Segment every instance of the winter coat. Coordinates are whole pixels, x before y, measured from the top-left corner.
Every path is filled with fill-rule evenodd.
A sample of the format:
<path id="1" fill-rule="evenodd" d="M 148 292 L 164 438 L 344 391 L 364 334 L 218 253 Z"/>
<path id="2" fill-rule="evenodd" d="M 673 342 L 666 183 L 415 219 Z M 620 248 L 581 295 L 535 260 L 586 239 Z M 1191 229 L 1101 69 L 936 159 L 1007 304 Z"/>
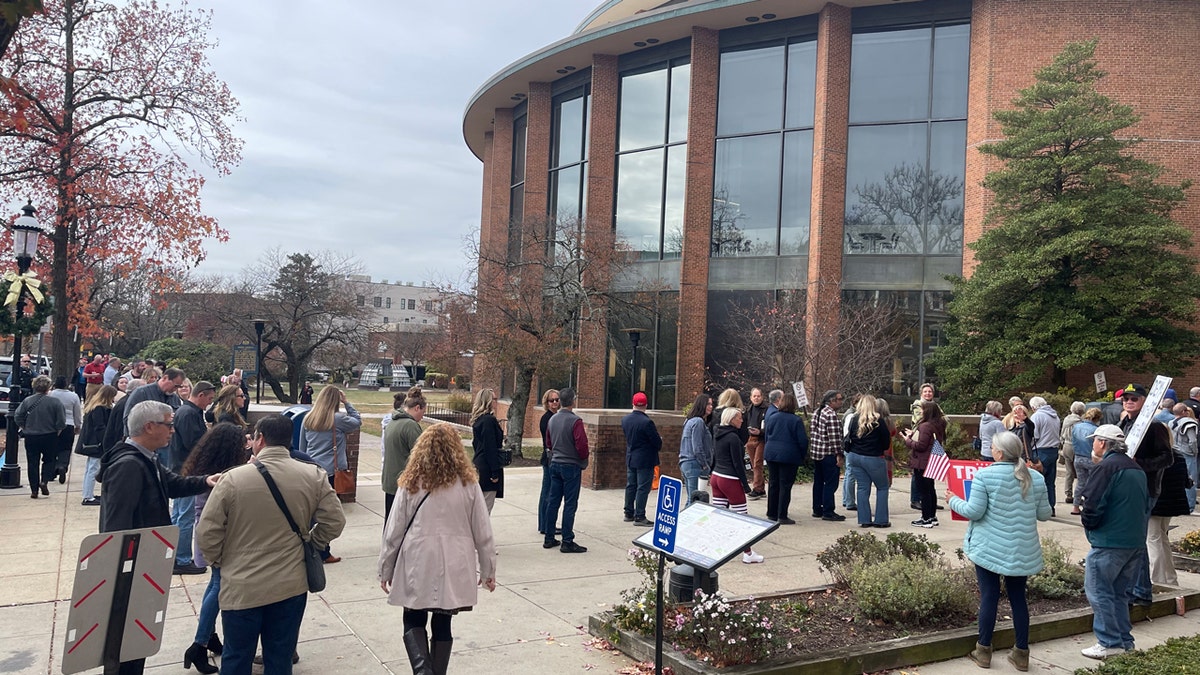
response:
<path id="1" fill-rule="evenodd" d="M 714 438 L 709 433 L 702 417 L 689 417 L 685 423 L 681 437 L 679 457 L 680 461 L 693 460 L 699 463 L 703 472 L 707 474 L 712 464 L 714 451 Z"/>
<path id="2" fill-rule="evenodd" d="M 1025 420 L 1025 422 L 1016 425 L 1008 429 L 1008 430 L 1017 435 L 1022 442 L 1023 448 L 1023 455 L 1028 459 L 1035 459 L 1031 452 L 1038 446 L 1034 445 L 1035 439 L 1035 426 L 1031 418 Z"/>
<path id="3" fill-rule="evenodd" d="M 500 451 L 503 445 L 503 432 L 494 415 L 490 412 L 483 414 L 472 423 L 473 436 L 472 445 L 474 451 L 473 462 L 479 476 L 480 488 L 485 492 L 495 492 L 495 498 L 503 498 L 504 474 L 500 459 Z"/>
<path id="4" fill-rule="evenodd" d="M 1077 491 L 1075 497 L 1078 504 L 1082 504 L 1082 521 L 1088 541 L 1094 548 L 1110 548 L 1143 549 L 1145 545 L 1150 504 L 1145 473 L 1133 459 L 1122 453 L 1109 451 L 1094 468 L 1086 483 L 1083 491 Z"/>
<path id="5" fill-rule="evenodd" d="M 945 443 L 946 437 L 946 423 L 944 418 L 933 418 L 918 425 L 914 434 L 904 439 L 904 443 L 910 450 L 908 464 L 909 468 L 922 471 L 927 467 L 933 445 L 934 440 Z"/>
<path id="6" fill-rule="evenodd" d="M 79 434 L 74 452 L 81 455 L 91 457 L 100 457 L 103 453 L 103 440 L 109 417 L 113 409 L 103 406 L 96 406 L 84 416 L 82 427 Z"/>
<path id="7" fill-rule="evenodd" d="M 1022 495 L 1020 483 L 1013 473 L 1014 464 L 1010 462 L 997 462 L 975 472 L 968 501 L 953 495 L 949 502 L 949 508 L 970 520 L 964 539 L 963 552 L 972 562 L 994 573 L 1006 576 L 1030 576 L 1043 570 L 1043 560 L 1037 522 L 1049 520 L 1052 512 L 1047 499 L 1044 477 L 1036 471 L 1028 471 L 1032 482 L 1026 494 Z"/>
<path id="8" fill-rule="evenodd" d="M 713 473 L 739 480 L 742 485 L 744 492 L 749 493 L 751 489 L 746 474 L 744 456 L 744 449 L 739 436 L 737 428 L 730 426 L 718 426 L 716 434 L 714 456 Z"/>
<path id="9" fill-rule="evenodd" d="M 1161 491 L 1152 511 L 1152 516 L 1170 517 L 1187 515 L 1190 511 L 1186 494 L 1186 490 L 1189 484 L 1189 480 L 1185 458 L 1176 452 L 1173 464 L 1163 472 Z"/>
<path id="10" fill-rule="evenodd" d="M 1030 418 L 1034 426 L 1034 444 L 1031 448 L 1059 448 L 1060 441 L 1061 422 L 1054 408 L 1048 404 L 1040 407 L 1031 414 Z"/>
<path id="11" fill-rule="evenodd" d="M 881 418 L 872 430 L 860 437 L 858 433 L 858 415 L 854 414 L 850 417 L 845 429 L 844 444 L 845 452 L 872 457 L 883 457 L 886 451 L 890 449 L 891 441 L 891 431 Z"/>
<path id="12" fill-rule="evenodd" d="M 384 453 L 381 477 L 382 488 L 385 494 L 396 494 L 398 477 L 405 468 L 410 454 L 422 432 L 420 424 L 406 411 L 398 409 L 390 414 L 391 421 L 383 434 Z"/>
<path id="13" fill-rule="evenodd" d="M 334 414 L 333 428 L 328 430 L 313 430 L 302 426 L 298 450 L 311 456 L 331 477 L 336 470 L 348 470 L 348 460 L 346 452 L 347 434 L 361 429 L 361 417 L 358 411 L 347 401 L 345 405 L 346 410 L 344 414 L 339 412 Z"/>
<path id="14" fill-rule="evenodd" d="M 136 446 L 129 443 L 122 443 L 111 449 L 103 483 L 105 492 L 100 515 L 100 532 L 105 532 L 172 525 L 168 499 L 196 495 L 208 489 L 205 476 L 181 477 L 160 464 Z"/>
<path id="15" fill-rule="evenodd" d="M 982 413 L 980 420 L 979 429 L 980 431 L 979 436 L 981 443 L 980 455 L 990 462 L 992 458 L 991 451 L 993 439 L 996 433 L 1004 431 L 1004 426 L 1002 421 L 997 417 L 987 413 Z"/>
<path id="16" fill-rule="evenodd" d="M 1092 453 L 1093 439 L 1086 438 L 1097 430 L 1098 426 L 1094 423 L 1088 420 L 1081 420 L 1072 429 L 1072 444 L 1075 458 L 1090 458 Z"/>
<path id="17" fill-rule="evenodd" d="M 1185 416 L 1177 418 L 1169 424 L 1172 435 L 1174 451 L 1186 457 L 1196 457 L 1198 449 L 1198 426 L 1197 421 Z"/>
<path id="18" fill-rule="evenodd" d="M 650 469 L 659 465 L 659 454 L 662 444 L 662 439 L 654 423 L 644 411 L 634 410 L 622 419 L 621 425 L 626 441 L 626 451 L 627 469 Z"/>
<path id="19" fill-rule="evenodd" d="M 449 485 L 427 493 L 424 489 L 410 494 L 406 488 L 399 491 L 385 529 L 378 561 L 378 580 L 391 580 L 388 604 L 416 610 L 443 609 L 452 610 L 474 607 L 478 599 L 478 579 L 494 579 L 496 575 L 496 555 L 491 524 L 482 492 L 476 483 L 463 484 L 456 480 Z"/>
<path id="20" fill-rule="evenodd" d="M 773 414 L 767 422 L 766 431 L 766 440 L 763 457 L 765 461 L 793 465 L 800 465 L 806 462 L 809 442 L 802 419 L 794 414 L 781 412 L 777 414 Z"/>
<path id="21" fill-rule="evenodd" d="M 65 412 L 64 407 L 60 400 L 47 394 L 33 394 L 23 400 L 17 409 L 14 417 L 17 427 L 27 436 L 32 436 L 61 433 L 65 426 Z"/>

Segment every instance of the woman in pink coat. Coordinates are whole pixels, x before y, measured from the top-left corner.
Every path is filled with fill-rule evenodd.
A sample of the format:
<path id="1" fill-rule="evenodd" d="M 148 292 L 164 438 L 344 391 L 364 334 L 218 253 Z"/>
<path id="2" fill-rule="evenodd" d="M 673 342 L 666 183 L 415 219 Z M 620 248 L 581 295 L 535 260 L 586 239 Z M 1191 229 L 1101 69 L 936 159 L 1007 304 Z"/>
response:
<path id="1" fill-rule="evenodd" d="M 404 635 L 403 639 L 414 674 L 430 672 L 440 675 L 446 674 L 452 646 L 451 618 L 460 611 L 469 611 L 477 602 L 477 585 L 494 592 L 496 555 L 488 512 L 475 468 L 468 459 L 457 432 L 448 425 L 434 425 L 420 435 L 404 471 L 398 478 L 397 496 L 386 524 L 379 561 L 379 579 L 391 605 L 403 606 Z M 432 612 L 432 644 L 427 639 L 426 624 Z"/>

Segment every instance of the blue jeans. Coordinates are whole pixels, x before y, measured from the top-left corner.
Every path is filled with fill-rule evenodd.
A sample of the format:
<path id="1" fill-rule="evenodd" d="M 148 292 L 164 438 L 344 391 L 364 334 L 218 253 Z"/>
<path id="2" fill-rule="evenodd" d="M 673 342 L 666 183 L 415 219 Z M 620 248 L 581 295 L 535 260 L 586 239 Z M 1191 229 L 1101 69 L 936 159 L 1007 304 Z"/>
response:
<path id="1" fill-rule="evenodd" d="M 1090 477 L 1095 465 L 1090 457 L 1083 457 L 1076 455 L 1074 458 L 1075 471 L 1076 475 L 1075 495 L 1079 495 L 1084 489 Z M 1079 502 L 1074 502 L 1078 506 Z"/>
<path id="2" fill-rule="evenodd" d="M 832 455 L 814 461 L 814 480 L 812 488 L 812 515 L 833 515 L 835 511 L 834 494 L 837 487 L 840 469 L 837 464 L 837 455 Z"/>
<path id="3" fill-rule="evenodd" d="M 692 494 L 698 490 L 698 481 L 703 472 L 701 464 L 698 460 L 690 459 L 680 459 L 680 468 L 687 491 L 688 503 L 691 504 Z"/>
<path id="4" fill-rule="evenodd" d="M 95 490 L 96 478 L 101 462 L 101 458 L 97 457 L 87 457 L 82 486 L 82 497 L 85 499 L 92 499 L 95 495 Z"/>
<path id="5" fill-rule="evenodd" d="M 222 610 L 222 617 L 225 641 L 221 659 L 221 675 L 250 675 L 252 670 L 252 660 L 261 637 L 264 672 L 274 675 L 291 675 L 293 669 L 291 656 L 295 652 L 308 594 L 303 593 L 287 599 L 263 606 L 244 610 Z"/>
<path id="6" fill-rule="evenodd" d="M 189 496 L 172 499 L 171 512 L 172 523 L 179 528 L 179 539 L 176 551 L 175 561 L 176 565 L 187 565 L 193 562 L 193 533 L 195 522 L 195 496 Z"/>
<path id="7" fill-rule="evenodd" d="M 624 516 L 644 519 L 646 515 L 646 505 L 653 481 L 654 471 L 653 467 L 647 468 L 627 468 L 627 484 L 625 489 Z"/>
<path id="8" fill-rule="evenodd" d="M 977 565 L 975 569 L 980 593 L 980 606 L 978 614 L 979 636 L 978 641 L 980 645 L 991 646 L 995 625 L 1000 591 L 1000 575 Z M 1013 618 L 1016 648 L 1028 649 L 1029 627 L 1029 615 L 1026 597 L 1026 587 L 1027 577 L 1017 577 L 1008 576 L 1004 578 Z"/>
<path id="9" fill-rule="evenodd" d="M 844 508 L 851 509 L 856 507 L 856 478 L 849 469 L 849 456 L 847 453 L 846 468 L 842 485 L 843 497 L 842 502 Z"/>
<path id="10" fill-rule="evenodd" d="M 854 453 L 846 453 L 848 473 L 852 475 L 857 484 L 856 493 L 858 523 L 862 525 L 870 523 L 877 525 L 889 523 L 889 513 L 888 504 L 889 486 L 886 460 L 882 457 L 865 456 Z M 876 489 L 877 501 L 874 521 L 872 521 L 872 511 L 870 501 L 870 491 L 873 484 Z"/>
<path id="11" fill-rule="evenodd" d="M 1053 508 L 1056 503 L 1055 486 L 1056 470 L 1059 451 L 1057 447 L 1035 448 L 1033 455 L 1042 463 L 1043 469 L 1042 473 L 1046 486 L 1049 505 Z"/>
<path id="12" fill-rule="evenodd" d="M 1193 487 L 1185 489 L 1190 511 L 1194 511 L 1196 502 L 1197 489 L 1196 486 L 1200 484 L 1200 476 L 1197 472 L 1198 468 L 1197 456 L 1185 456 L 1188 475 L 1191 479 Z"/>
<path id="13" fill-rule="evenodd" d="M 1132 599 L 1144 600 L 1152 600 L 1153 588 L 1150 576 L 1149 556 L 1147 547 L 1144 543 L 1139 551 L 1138 568 L 1129 594 Z M 1154 497 L 1150 499 L 1149 510 L 1146 514 L 1145 520 L 1147 526 L 1144 530 L 1148 529 L 1149 521 L 1158 498 Z"/>
<path id="14" fill-rule="evenodd" d="M 1130 590 L 1135 578 L 1140 557 L 1144 549 L 1094 548 L 1087 555 L 1085 573 L 1085 592 L 1094 613 L 1093 630 L 1102 647 L 1132 649 L 1134 642 L 1128 604 L 1130 597 Z"/>
<path id="15" fill-rule="evenodd" d="M 561 526 L 563 543 L 574 541 L 573 527 L 581 485 L 581 476 L 582 470 L 579 466 L 569 463 L 550 463 L 551 483 L 546 512 L 546 523 L 557 522 L 560 503 L 563 507 Z M 555 541 L 553 529 L 547 529 L 544 541 L 548 544 Z"/>
<path id="16" fill-rule="evenodd" d="M 220 568 L 216 566 L 210 566 L 211 576 L 202 598 L 198 619 L 198 625 L 194 642 L 200 644 L 207 644 L 209 639 L 216 631 L 216 621 L 219 610 Z"/>
<path id="17" fill-rule="evenodd" d="M 546 506 L 548 502 L 551 481 L 549 463 L 543 467 L 543 473 L 538 505 L 538 532 L 544 534 L 546 530 Z M 551 529 L 555 525 L 551 523 Z"/>

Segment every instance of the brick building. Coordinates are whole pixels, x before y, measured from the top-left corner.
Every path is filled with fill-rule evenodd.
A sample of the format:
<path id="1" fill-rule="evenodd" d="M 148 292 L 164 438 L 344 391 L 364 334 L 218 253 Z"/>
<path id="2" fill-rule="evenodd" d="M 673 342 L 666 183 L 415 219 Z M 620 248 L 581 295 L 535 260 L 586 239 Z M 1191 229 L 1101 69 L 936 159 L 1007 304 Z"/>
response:
<path id="1" fill-rule="evenodd" d="M 1200 179 L 1200 13 L 1194 0 L 842 0 L 606 0 L 573 33 L 503 68 L 474 94 L 464 116 L 464 137 L 483 165 L 482 242 L 506 242 L 515 221 L 550 216 L 581 218 L 598 237 L 614 233 L 636 251 L 635 277 L 662 279 L 667 285 L 654 317 L 612 316 L 607 335 L 584 335 L 585 353 L 597 354 L 570 377 L 580 384 L 582 406 L 626 407 L 630 378 L 627 328 L 644 328 L 638 381 L 656 409 L 679 409 L 704 387 L 705 370 L 730 357 L 723 342 L 731 306 L 791 290 L 804 291 L 810 317 L 835 319 L 839 303 L 888 299 L 908 312 L 913 330 L 895 358 L 893 394 L 907 394 L 928 376 L 924 358 L 941 343 L 950 275 L 972 271 L 968 244 L 980 237 L 990 199 L 979 183 L 997 161 L 974 150 L 1000 133 L 991 113 L 1004 108 L 1069 41 L 1098 38 L 1097 60 L 1109 74 L 1101 89 L 1144 116 L 1133 132 L 1145 139 L 1139 151 L 1168 168 L 1167 180 Z M 1200 187 L 1193 187 L 1176 217 L 1193 232 L 1200 232 Z M 476 382 L 505 388 L 505 373 L 476 372 Z M 1086 387 L 1091 371 L 1074 374 L 1071 383 Z M 1181 388 L 1200 382 L 1193 371 Z"/>

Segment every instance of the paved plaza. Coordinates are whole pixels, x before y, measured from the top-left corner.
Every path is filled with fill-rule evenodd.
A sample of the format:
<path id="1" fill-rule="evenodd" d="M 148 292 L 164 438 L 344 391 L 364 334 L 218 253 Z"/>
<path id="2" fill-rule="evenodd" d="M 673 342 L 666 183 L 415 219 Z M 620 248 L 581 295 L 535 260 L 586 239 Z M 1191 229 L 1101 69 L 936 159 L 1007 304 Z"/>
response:
<path id="1" fill-rule="evenodd" d="M 492 517 L 499 554 L 496 592 L 482 591 L 478 607 L 454 619 L 455 642 L 451 673 L 614 673 L 635 663 L 616 653 L 594 648 L 585 630 L 587 617 L 620 600 L 620 592 L 639 583 L 638 574 L 627 558 L 631 540 L 645 530 L 622 521 L 622 490 L 582 491 L 576 527 L 577 541 L 590 549 L 585 555 L 567 555 L 542 548 L 535 513 L 541 478 L 540 467 L 506 470 L 506 498 L 497 501 Z M 66 486 L 52 483 L 51 496 L 31 501 L 27 489 L 0 491 L 0 511 L 5 542 L 0 552 L 0 673 L 60 674 L 74 563 L 82 538 L 97 531 L 98 509 L 79 504 L 83 462 L 76 457 Z M 379 481 L 379 437 L 362 435 L 358 503 L 346 505 L 347 528 L 331 548 L 344 561 L 327 567 L 328 588 L 310 597 L 300 638 L 298 673 L 409 673 L 402 641 L 401 609 L 388 606 L 376 580 L 376 562 L 382 525 L 383 501 Z M 825 583 L 813 556 L 855 526 L 852 517 L 842 524 L 809 518 L 810 487 L 795 487 L 792 514 L 799 524 L 782 527 L 754 548 L 767 557 L 762 565 L 744 565 L 736 560 L 720 569 L 722 590 L 738 595 L 788 590 Z M 182 657 L 194 634 L 199 603 L 208 575 L 173 578 L 162 650 L 148 661 L 148 673 L 182 673 Z M 1081 656 L 1078 650 L 1094 643 L 1091 634 L 1032 645 L 1033 671 L 1063 673 L 1097 663 Z M 890 502 L 896 529 L 924 532 L 951 553 L 961 545 L 965 524 L 944 518 L 942 526 L 926 531 L 907 527 L 911 518 L 906 479 L 898 481 Z M 1200 611 L 1134 625 L 1138 647 L 1148 648 L 1172 636 L 1200 633 Z M 1088 548 L 1079 524 L 1062 516 L 1042 525 L 1042 532 L 1060 538 L 1081 558 Z M 962 659 L 905 670 L 926 675 L 975 672 L 971 662 Z M 1200 588 L 1200 576 L 1180 573 L 1184 586 Z M 1200 526 L 1200 517 L 1176 519 L 1185 530 Z M 750 514 L 763 517 L 766 504 L 750 501 Z M 1011 669 L 1002 658 L 992 670 Z"/>

